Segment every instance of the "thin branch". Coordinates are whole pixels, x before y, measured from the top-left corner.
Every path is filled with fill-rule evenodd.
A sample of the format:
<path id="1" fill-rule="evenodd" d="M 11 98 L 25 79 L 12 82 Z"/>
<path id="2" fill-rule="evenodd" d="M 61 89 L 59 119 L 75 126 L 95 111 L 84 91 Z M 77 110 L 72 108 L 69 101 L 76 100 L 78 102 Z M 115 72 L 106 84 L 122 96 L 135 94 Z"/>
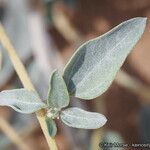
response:
<path id="1" fill-rule="evenodd" d="M 0 117 L 0 127 L 3 133 L 10 139 L 11 139 L 12 142 L 17 145 L 19 149 L 24 150 L 32 150 L 28 147 L 30 146 L 27 146 L 24 142 L 16 132 L 9 124 L 4 118 Z"/>
<path id="2" fill-rule="evenodd" d="M 2 25 L 0 23 L 0 40 L 3 46 L 7 52 L 12 63 L 22 83 L 25 88 L 29 90 L 35 90 L 33 85 L 32 84 L 28 75 L 25 68 L 17 54 L 9 39 L 6 34 L 4 30 Z M 47 128 L 45 121 L 45 112 L 42 108 L 41 110 L 39 110 L 36 114 L 39 121 L 41 127 L 46 139 L 50 149 L 53 150 L 58 150 L 57 145 L 54 139 L 49 136 Z"/>
<path id="3" fill-rule="evenodd" d="M 115 80 L 118 84 L 119 85 L 130 90 L 134 93 L 142 98 L 143 98 L 143 99 L 145 103 L 149 103 L 150 95 L 150 87 L 145 85 L 141 82 L 135 78 L 133 77 L 132 77 L 125 72 L 123 71 L 119 71 L 116 78 L 115 79 Z"/>
<path id="4" fill-rule="evenodd" d="M 104 131 L 102 129 L 99 129 L 95 130 L 92 132 L 90 144 L 91 146 L 91 150 L 102 150 L 102 146 L 101 148 L 100 143 L 102 142 L 102 138 Z"/>
<path id="5" fill-rule="evenodd" d="M 58 9 L 54 7 L 52 10 L 53 23 L 56 28 L 69 43 L 73 43 L 78 41 L 81 40 L 82 37 L 81 36 L 79 32 L 77 32 L 70 23 L 67 17 L 64 12 L 60 9 Z"/>

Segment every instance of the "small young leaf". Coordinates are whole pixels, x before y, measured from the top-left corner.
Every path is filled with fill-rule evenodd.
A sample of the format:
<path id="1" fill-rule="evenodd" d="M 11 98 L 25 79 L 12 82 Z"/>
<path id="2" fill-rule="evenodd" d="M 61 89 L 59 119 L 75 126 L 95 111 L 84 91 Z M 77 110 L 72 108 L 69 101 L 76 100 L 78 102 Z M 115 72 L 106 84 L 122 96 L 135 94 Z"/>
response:
<path id="1" fill-rule="evenodd" d="M 48 131 L 50 136 L 52 137 L 56 137 L 55 136 L 57 132 L 57 129 L 55 121 L 47 117 L 45 119 L 47 126 Z"/>
<path id="2" fill-rule="evenodd" d="M 58 72 L 59 71 L 54 71 L 51 77 L 49 90 L 48 97 L 48 102 L 47 102 L 49 107 L 56 108 L 61 108 L 65 107 L 69 105 L 69 96 L 67 88 L 63 78 L 62 77 Z"/>
<path id="3" fill-rule="evenodd" d="M 29 91 L 25 89 L 16 89 L 12 90 L 7 90 L 0 92 L 0 105 L 3 106 L 8 106 L 12 108 L 18 112 L 22 113 L 26 113 L 27 114 L 35 112 L 40 109 L 46 107 L 46 104 L 42 102 L 38 95 L 35 91 Z"/>
<path id="4" fill-rule="evenodd" d="M 71 127 L 77 128 L 90 129 L 96 129 L 101 127 L 105 124 L 107 120 L 105 116 L 101 114 L 93 112 L 89 112 L 76 107 L 71 107 L 73 108 L 69 108 L 61 112 L 60 116 L 63 122 L 67 125 Z"/>
<path id="5" fill-rule="evenodd" d="M 122 65 L 127 56 L 131 50 L 133 48 L 140 38 L 144 31 L 146 23 L 146 18 L 137 17 L 124 22 L 119 25 L 104 35 L 89 41 L 84 44 L 78 48 L 78 49 L 72 57 L 68 64 L 66 65 L 63 76 L 70 94 L 76 97 L 84 99 L 91 99 L 95 98 L 100 95 L 107 90 L 110 85 L 115 77 L 116 74 L 119 69 Z"/>

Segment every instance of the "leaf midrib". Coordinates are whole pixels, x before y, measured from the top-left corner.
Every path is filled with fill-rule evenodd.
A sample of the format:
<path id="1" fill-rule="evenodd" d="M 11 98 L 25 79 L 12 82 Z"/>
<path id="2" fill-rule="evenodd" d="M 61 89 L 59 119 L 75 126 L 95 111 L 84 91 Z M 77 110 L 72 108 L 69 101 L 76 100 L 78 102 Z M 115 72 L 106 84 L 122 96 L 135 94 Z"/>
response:
<path id="1" fill-rule="evenodd" d="M 106 52 L 105 57 L 104 56 L 102 60 L 101 58 L 101 62 L 106 58 L 108 54 L 114 50 L 117 46 L 121 44 L 121 42 L 122 42 L 127 38 L 125 37 L 129 37 L 127 36 L 133 32 L 134 31 L 130 31 L 121 41 L 117 43 L 117 45 L 113 47 L 111 51 Z M 75 87 L 71 90 L 74 94 L 76 88 L 77 86 L 82 85 L 83 81 L 84 83 L 84 79 L 85 81 L 91 73 L 92 72 L 89 72 L 86 74 L 87 75 L 82 78 L 82 81 L 78 82 L 76 86 L 76 87 Z M 92 70 L 96 70 L 94 69 L 99 65 L 99 61 L 92 69 Z M 134 27 L 137 28 L 137 27 L 138 26 Z"/>

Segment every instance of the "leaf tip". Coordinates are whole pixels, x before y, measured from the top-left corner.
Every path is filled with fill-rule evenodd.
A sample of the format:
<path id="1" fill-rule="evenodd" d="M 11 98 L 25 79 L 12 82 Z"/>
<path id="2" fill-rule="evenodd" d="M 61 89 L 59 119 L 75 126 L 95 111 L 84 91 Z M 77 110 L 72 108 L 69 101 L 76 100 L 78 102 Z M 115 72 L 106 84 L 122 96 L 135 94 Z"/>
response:
<path id="1" fill-rule="evenodd" d="M 139 28 L 140 27 L 144 30 L 146 25 L 147 19 L 147 17 L 138 17 L 136 18 L 132 18 L 139 24 Z M 131 20 L 132 20 L 132 19 L 131 18 Z"/>
<path id="2" fill-rule="evenodd" d="M 145 27 L 146 26 L 147 18 L 148 17 L 141 17 L 141 25 L 142 23 Z"/>
<path id="3" fill-rule="evenodd" d="M 106 123 L 107 122 L 107 118 L 103 115 L 102 114 L 101 121 L 102 123 L 100 127 L 104 126 Z"/>

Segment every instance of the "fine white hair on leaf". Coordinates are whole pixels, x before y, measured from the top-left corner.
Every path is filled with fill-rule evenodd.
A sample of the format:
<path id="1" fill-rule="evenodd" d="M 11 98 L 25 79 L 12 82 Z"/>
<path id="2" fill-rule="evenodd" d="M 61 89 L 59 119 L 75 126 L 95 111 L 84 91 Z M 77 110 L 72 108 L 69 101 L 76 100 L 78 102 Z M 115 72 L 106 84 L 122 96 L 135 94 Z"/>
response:
<path id="1" fill-rule="evenodd" d="M 71 127 L 77 128 L 88 129 L 96 129 L 102 127 L 107 121 L 106 117 L 104 115 L 94 112 L 89 112 L 76 107 L 72 107 L 62 111 L 60 115 L 62 121 L 67 125 Z"/>

